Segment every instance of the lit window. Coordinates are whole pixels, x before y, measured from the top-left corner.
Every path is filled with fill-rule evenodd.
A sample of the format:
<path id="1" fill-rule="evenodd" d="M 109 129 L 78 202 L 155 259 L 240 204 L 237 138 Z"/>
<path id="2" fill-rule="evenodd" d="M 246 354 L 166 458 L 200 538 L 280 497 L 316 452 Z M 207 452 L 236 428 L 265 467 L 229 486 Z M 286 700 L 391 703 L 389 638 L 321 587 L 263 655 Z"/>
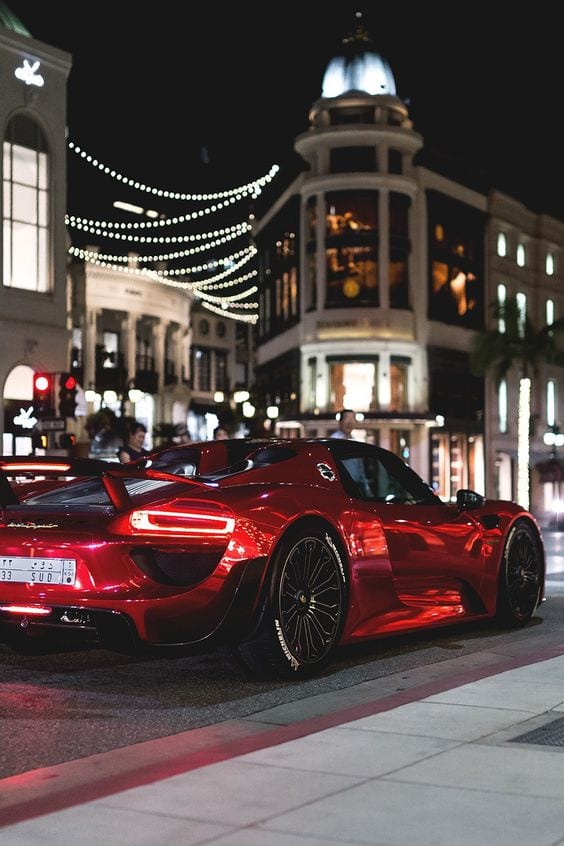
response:
<path id="1" fill-rule="evenodd" d="M 554 380 L 548 380 L 546 386 L 546 418 L 547 426 L 552 427 L 556 424 L 556 384 Z"/>
<path id="2" fill-rule="evenodd" d="M 48 158 L 46 140 L 40 127 L 28 116 L 19 114 L 13 117 L 7 126 L 3 146 L 3 193 L 4 197 L 3 214 L 3 286 L 45 293 L 49 288 L 48 257 L 49 213 L 48 171 Z"/>
<path id="3" fill-rule="evenodd" d="M 407 411 L 409 407 L 408 400 L 408 387 L 409 361 L 405 361 L 392 357 L 390 363 L 390 410 L 395 411 Z"/>
<path id="4" fill-rule="evenodd" d="M 516 255 L 516 259 L 518 267 L 524 267 L 526 262 L 526 255 L 525 246 L 521 243 L 517 245 Z"/>
<path id="5" fill-rule="evenodd" d="M 497 240 L 497 255 L 504 258 L 507 254 L 507 239 L 505 233 L 499 232 Z"/>
<path id="6" fill-rule="evenodd" d="M 549 326 L 554 323 L 554 301 L 551 299 L 546 299 L 546 306 L 545 311 L 546 325 Z"/>
<path id="7" fill-rule="evenodd" d="M 527 296 L 523 293 L 517 293 L 516 298 L 517 305 L 518 309 L 518 329 L 520 337 L 524 337 L 526 320 L 527 316 Z"/>
<path id="8" fill-rule="evenodd" d="M 507 295 L 507 290 L 504 284 L 500 283 L 497 287 L 497 300 L 498 306 L 500 310 L 505 306 Z M 501 316 L 498 321 L 498 329 L 499 333 L 505 333 L 506 329 L 505 319 Z"/>
<path id="9" fill-rule="evenodd" d="M 499 429 L 500 433 L 507 433 L 507 384 L 506 380 L 502 380 L 499 386 L 498 401 L 498 411 Z"/>
<path id="10" fill-rule="evenodd" d="M 546 275 L 551 276 L 554 274 L 554 258 L 553 254 L 549 252 L 546 256 L 545 269 Z"/>
<path id="11" fill-rule="evenodd" d="M 370 361 L 328 361 L 329 367 L 329 410 L 336 411 L 341 408 L 372 410 L 377 409 L 377 358 Z"/>

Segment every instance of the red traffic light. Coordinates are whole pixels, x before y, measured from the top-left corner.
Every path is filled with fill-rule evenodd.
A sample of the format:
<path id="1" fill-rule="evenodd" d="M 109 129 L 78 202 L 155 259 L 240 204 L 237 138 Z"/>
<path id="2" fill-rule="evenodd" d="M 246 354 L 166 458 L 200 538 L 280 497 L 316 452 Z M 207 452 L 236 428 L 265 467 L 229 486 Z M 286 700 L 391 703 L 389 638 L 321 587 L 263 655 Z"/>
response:
<path id="1" fill-rule="evenodd" d="M 36 416 L 40 419 L 54 415 L 53 386 L 53 375 L 49 373 L 35 373 L 33 377 L 33 403 Z"/>
<path id="2" fill-rule="evenodd" d="M 58 410 L 60 417 L 75 417 L 77 397 L 77 380 L 70 372 L 62 372 L 59 376 Z"/>
<path id="3" fill-rule="evenodd" d="M 40 394 L 47 392 L 51 387 L 51 380 L 49 376 L 45 374 L 38 374 L 34 376 L 34 390 Z"/>

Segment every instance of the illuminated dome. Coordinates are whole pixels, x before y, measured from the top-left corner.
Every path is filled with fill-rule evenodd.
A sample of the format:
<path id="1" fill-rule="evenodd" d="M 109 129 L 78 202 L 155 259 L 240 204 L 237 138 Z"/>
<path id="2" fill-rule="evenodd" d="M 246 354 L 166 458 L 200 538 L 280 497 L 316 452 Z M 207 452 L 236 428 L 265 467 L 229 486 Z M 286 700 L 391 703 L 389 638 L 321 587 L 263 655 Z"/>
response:
<path id="1" fill-rule="evenodd" d="M 325 71 L 322 84 L 322 98 L 334 98 L 353 91 L 361 92 L 371 95 L 387 95 L 396 96 L 395 80 L 388 62 L 377 53 L 369 36 L 360 21 L 362 14 L 356 13 L 358 21 L 354 32 L 343 40 L 343 50 L 330 61 Z"/>

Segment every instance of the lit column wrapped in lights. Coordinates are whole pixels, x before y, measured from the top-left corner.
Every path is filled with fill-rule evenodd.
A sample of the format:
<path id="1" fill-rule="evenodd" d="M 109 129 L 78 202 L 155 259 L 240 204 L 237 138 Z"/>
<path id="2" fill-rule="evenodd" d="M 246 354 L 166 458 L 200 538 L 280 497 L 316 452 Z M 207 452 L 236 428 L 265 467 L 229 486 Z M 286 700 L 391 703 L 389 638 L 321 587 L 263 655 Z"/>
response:
<path id="1" fill-rule="evenodd" d="M 531 381 L 529 378 L 521 378 L 519 385 L 518 431 L 518 461 L 517 484 L 517 502 L 525 509 L 529 509 L 529 445 L 530 411 Z"/>

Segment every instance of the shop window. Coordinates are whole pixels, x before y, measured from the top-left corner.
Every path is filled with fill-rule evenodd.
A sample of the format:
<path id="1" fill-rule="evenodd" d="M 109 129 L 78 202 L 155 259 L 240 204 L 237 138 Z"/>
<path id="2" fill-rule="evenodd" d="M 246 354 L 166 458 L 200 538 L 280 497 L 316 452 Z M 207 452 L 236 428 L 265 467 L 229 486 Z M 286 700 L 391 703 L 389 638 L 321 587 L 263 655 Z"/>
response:
<path id="1" fill-rule="evenodd" d="M 313 411 L 317 406 L 317 359 L 313 357 L 309 359 L 307 363 L 308 371 L 308 410 Z"/>
<path id="2" fill-rule="evenodd" d="M 353 360 L 333 359 L 328 357 L 327 361 L 329 370 L 329 397 L 328 410 L 336 412 L 343 408 L 351 408 L 357 410 L 378 410 L 377 391 L 378 362 L 377 358 L 370 357 L 364 360 L 357 357 Z"/>
<path id="3" fill-rule="evenodd" d="M 392 357 L 390 361 L 390 410 L 395 411 L 409 411 L 408 390 L 409 369 L 411 360 L 398 357 Z"/>
<path id="4" fill-rule="evenodd" d="M 118 333 L 109 331 L 103 331 L 103 343 L 102 366 L 104 368 L 117 368 L 119 357 L 119 337 Z"/>
<path id="5" fill-rule="evenodd" d="M 410 459 L 410 433 L 408 430 L 392 429 L 390 431 L 390 449 L 404 461 L 408 463 Z"/>

